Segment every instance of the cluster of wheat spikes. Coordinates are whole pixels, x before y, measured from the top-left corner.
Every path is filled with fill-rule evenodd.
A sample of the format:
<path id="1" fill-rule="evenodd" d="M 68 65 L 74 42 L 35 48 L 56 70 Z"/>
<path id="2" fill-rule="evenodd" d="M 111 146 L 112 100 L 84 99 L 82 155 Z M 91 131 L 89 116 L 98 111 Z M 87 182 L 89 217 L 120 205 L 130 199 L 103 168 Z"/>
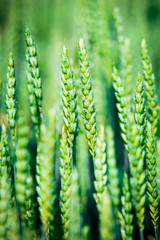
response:
<path id="1" fill-rule="evenodd" d="M 133 87 L 132 62 L 132 55 L 130 41 L 124 34 L 122 20 L 118 7 L 114 11 L 114 16 L 117 33 L 120 56 L 120 67 L 114 66 L 112 73 L 110 68 L 107 73 L 107 78 L 112 78 L 117 110 L 119 121 L 119 127 L 124 146 L 125 156 L 125 170 L 120 172 L 116 159 L 116 149 L 115 132 L 102 110 L 103 93 L 100 100 L 96 101 L 96 89 L 100 75 L 97 69 L 101 66 L 103 74 L 111 64 L 107 62 L 105 54 L 109 54 L 107 49 L 101 52 L 101 47 L 98 48 L 99 57 L 97 66 L 94 58 L 90 68 L 88 52 L 93 50 L 93 59 L 95 46 L 103 45 L 102 41 L 107 34 L 104 26 L 105 18 L 105 3 L 100 0 L 99 9 L 100 23 L 95 31 L 90 27 L 88 39 L 89 45 L 87 52 L 87 44 L 82 37 L 79 41 L 77 55 L 79 63 L 70 59 L 67 48 L 64 44 L 61 56 L 61 109 L 58 109 L 59 105 L 55 103 L 48 111 L 43 111 L 43 102 L 42 79 L 38 59 L 36 45 L 27 26 L 25 31 L 26 49 L 26 87 L 28 91 L 29 107 L 30 112 L 29 119 L 16 94 L 16 75 L 14 57 L 14 49 L 10 53 L 8 63 L 6 99 L 5 97 L 7 119 L 5 116 L 1 128 L 0 153 L 0 240 L 17 239 L 47 239 L 54 240 L 69 239 L 74 240 L 87 239 L 94 239 L 93 232 L 93 225 L 97 230 L 97 239 L 106 240 L 130 240 L 136 238 L 142 240 L 146 239 L 148 222 L 154 230 L 155 239 L 159 240 L 159 199 L 160 189 L 159 164 L 160 148 L 157 134 L 158 122 L 158 102 L 154 75 L 146 41 L 143 39 L 141 43 L 141 67 L 138 71 L 135 92 Z M 89 0 L 85 7 L 90 9 L 88 16 L 92 21 L 96 17 L 95 5 Z M 101 40 L 96 38 L 98 27 L 102 27 L 103 31 L 97 33 Z M 95 79 L 92 79 L 92 69 L 94 73 Z M 60 110 L 64 117 L 59 115 Z M 156 145 L 158 150 L 156 155 Z"/>

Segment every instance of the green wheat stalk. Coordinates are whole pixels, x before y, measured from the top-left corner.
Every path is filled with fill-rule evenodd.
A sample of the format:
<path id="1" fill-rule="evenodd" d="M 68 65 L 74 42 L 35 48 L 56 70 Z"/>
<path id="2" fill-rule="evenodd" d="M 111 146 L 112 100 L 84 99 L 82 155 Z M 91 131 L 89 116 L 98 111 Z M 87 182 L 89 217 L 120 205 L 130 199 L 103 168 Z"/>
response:
<path id="1" fill-rule="evenodd" d="M 10 179 L 9 179 L 7 170 L 7 166 L 4 166 L 0 169 L 3 171 L 3 175 L 0 176 L 0 238 L 1 240 L 6 239 L 7 239 L 8 231 L 8 217 L 10 205 L 11 197 L 10 193 L 11 185 Z"/>
<path id="2" fill-rule="evenodd" d="M 157 159 L 156 157 L 157 169 L 156 167 L 157 173 L 157 181 L 158 195 L 160 195 L 160 140 L 158 137 L 156 147 L 156 153 Z"/>
<path id="3" fill-rule="evenodd" d="M 25 192 L 26 198 L 25 207 L 26 209 L 25 218 L 28 226 L 32 228 L 33 228 L 35 221 L 34 205 L 34 201 L 33 201 L 35 194 L 34 187 L 33 178 L 31 174 L 31 169 L 29 164 L 28 166 L 27 172 L 26 185 L 26 194 Z"/>
<path id="4" fill-rule="evenodd" d="M 152 124 L 148 121 L 147 120 L 146 131 L 146 164 L 147 168 L 146 172 L 147 176 L 147 189 L 148 199 L 149 203 L 150 213 L 154 227 L 155 231 L 155 236 L 156 240 L 160 239 L 159 238 L 159 232 L 158 227 L 159 227 L 158 223 L 159 215 L 159 199 L 157 185 L 156 163 L 155 143 L 155 136 L 152 128 Z"/>
<path id="5" fill-rule="evenodd" d="M 29 217 L 29 212 L 31 211 L 33 215 L 32 203 L 33 189 L 33 179 L 32 179 L 30 166 L 29 159 L 29 153 L 27 148 L 28 146 L 28 133 L 29 129 L 25 121 L 25 117 L 21 114 L 18 118 L 17 123 L 18 130 L 17 132 L 16 153 L 16 165 L 15 163 L 16 171 L 16 175 L 15 173 L 16 181 L 16 200 L 18 201 L 20 209 L 22 222 L 23 221 L 27 218 L 28 221 L 31 222 L 31 220 Z"/>
<path id="6" fill-rule="evenodd" d="M 74 82 L 76 90 L 77 109 L 78 115 L 77 113 L 78 117 L 78 128 L 79 132 L 83 133 L 84 131 L 84 127 L 82 115 L 83 115 L 82 99 L 81 92 L 81 84 L 80 71 L 78 61 L 79 59 L 77 53 L 77 49 L 76 47 L 76 52 L 72 61 L 71 62 L 71 66 L 73 70 L 74 74 Z M 77 135 L 78 137 L 78 134 Z"/>
<path id="7" fill-rule="evenodd" d="M 16 118 L 16 97 L 15 92 L 16 87 L 15 70 L 14 62 L 13 58 L 13 54 L 11 51 L 10 54 L 8 62 L 8 71 L 7 75 L 8 79 L 7 84 L 6 103 L 7 113 L 8 123 L 10 127 L 11 131 L 12 143 L 12 157 L 13 163 L 12 161 L 13 169 L 13 179 L 15 199 L 16 199 L 16 192 L 15 185 L 16 181 L 15 164 L 15 160 L 16 156 L 15 151 L 15 138 L 16 132 L 15 134 Z M 16 200 L 17 219 L 18 218 L 19 225 L 20 227 L 19 211 L 19 207 Z M 10 168 L 9 170 L 11 170 Z"/>
<path id="8" fill-rule="evenodd" d="M 35 126 L 35 130 L 38 136 L 39 126 L 39 115 L 38 111 L 37 102 L 35 94 L 35 92 L 33 84 L 33 79 L 31 75 L 31 69 L 29 63 L 29 56 L 27 51 L 26 53 L 27 69 L 26 74 L 27 72 L 27 87 L 29 95 L 30 111 L 31 115 L 31 119 L 32 121 Z"/>
<path id="9" fill-rule="evenodd" d="M 136 169 L 137 167 L 137 174 L 133 173 L 133 177 L 134 179 L 136 175 L 138 181 L 136 181 L 135 185 L 136 191 L 137 189 L 136 198 L 136 207 L 135 205 L 137 220 L 138 218 L 138 224 L 140 228 L 140 233 L 143 231 L 144 227 L 145 212 L 146 190 L 146 178 L 144 168 L 145 148 L 145 136 L 146 118 L 145 105 L 144 88 L 142 79 L 140 73 L 138 75 L 138 80 L 136 89 L 135 102 L 135 110 L 134 110 L 136 125 L 134 130 L 133 131 L 135 132 L 134 136 L 136 136 L 134 146 L 135 144 L 135 154 L 137 161 L 136 163 L 136 160 L 133 164 Z"/>
<path id="10" fill-rule="evenodd" d="M 112 128 L 108 125 L 106 128 L 107 150 L 107 157 L 108 175 L 108 182 L 109 192 L 110 190 L 112 200 L 114 205 L 116 209 L 117 211 L 120 203 L 120 197 L 119 180 L 119 173 L 117 168 L 116 159 L 115 146 L 113 132 Z"/>
<path id="11" fill-rule="evenodd" d="M 37 52 L 36 48 L 35 43 L 32 38 L 32 36 L 30 32 L 28 27 L 26 27 L 26 33 L 25 31 L 26 37 L 27 51 L 29 59 L 29 63 L 31 70 L 31 75 L 33 79 L 33 83 L 35 90 L 35 97 L 36 95 L 38 105 L 39 113 L 42 114 L 42 85 L 42 81 L 40 75 L 40 71 L 38 63 Z M 41 114 L 41 119 L 42 117 L 42 115 Z"/>
<path id="12" fill-rule="evenodd" d="M 96 193 L 93 195 L 97 204 L 98 210 L 100 209 L 101 197 L 103 193 L 106 188 L 107 177 L 106 172 L 107 168 L 106 161 L 106 146 L 104 132 L 104 127 L 101 125 L 97 139 L 96 146 L 96 150 L 94 160 L 94 169 L 95 179 L 94 184 Z"/>
<path id="13" fill-rule="evenodd" d="M 155 135 L 157 131 L 158 113 L 158 108 L 157 101 L 158 101 L 156 92 L 155 77 L 153 73 L 152 66 L 148 52 L 146 41 L 143 39 L 141 43 L 142 54 L 142 63 L 144 80 L 144 84 L 147 102 L 147 119 L 149 120 L 152 125 L 152 129 L 154 132 Z"/>
<path id="14" fill-rule="evenodd" d="M 64 45 L 61 57 L 62 61 L 62 68 L 61 66 L 62 74 L 62 78 L 61 76 L 62 84 L 62 93 L 63 93 L 62 97 L 63 105 L 64 123 L 67 129 L 67 131 L 68 141 L 71 147 L 73 147 L 73 143 L 74 139 L 78 124 L 77 111 L 76 91 L 76 89 L 74 85 L 73 75 L 69 61 L 68 52 L 66 46 Z"/>
<path id="15" fill-rule="evenodd" d="M 91 82 L 91 78 L 90 74 L 88 58 L 87 57 L 87 53 L 85 45 L 84 40 L 81 38 L 79 42 L 79 51 L 80 67 L 81 75 L 82 91 L 82 95 L 83 109 L 85 132 L 87 138 L 90 151 L 93 157 L 95 153 L 95 147 L 97 134 L 96 127 L 96 114 L 94 100 L 93 91 Z"/>
<path id="16" fill-rule="evenodd" d="M 143 233 L 144 229 L 145 210 L 146 196 L 146 175 L 144 169 L 145 147 L 145 128 L 146 124 L 145 113 L 145 106 L 144 89 L 142 79 L 140 74 L 139 72 L 138 77 L 135 99 L 135 105 L 134 114 L 132 113 L 128 114 L 128 139 L 129 157 L 131 177 L 131 185 L 132 189 L 133 205 L 136 211 L 136 216 L 138 221 L 138 225 L 140 229 L 140 234 L 142 239 L 144 239 Z"/>
<path id="17" fill-rule="evenodd" d="M 136 216 L 139 228 L 140 228 L 140 234 L 142 239 L 144 239 L 143 235 L 144 227 L 145 212 L 146 194 L 146 178 L 144 168 L 144 159 L 145 155 L 144 144 L 142 141 L 144 140 L 144 136 L 141 136 L 138 130 L 138 125 L 135 123 L 134 116 L 131 112 L 128 116 L 129 123 L 128 126 L 128 140 L 129 154 L 128 154 L 130 166 L 131 178 L 131 191 L 133 199 L 133 205 L 136 211 Z"/>
<path id="18" fill-rule="evenodd" d="M 55 121 L 52 126 L 52 129 L 47 129 L 47 127 L 43 124 L 41 125 L 40 132 L 40 137 L 38 145 L 37 166 L 36 171 L 37 169 L 37 173 L 36 177 L 38 185 L 36 189 L 38 194 L 39 212 L 40 210 L 41 219 L 47 236 L 53 237 L 54 225 L 54 210 L 56 198 L 55 168 L 54 158 L 55 150 L 55 131 L 54 127 L 55 125 Z"/>
<path id="19" fill-rule="evenodd" d="M 60 171 L 61 181 L 60 200 L 60 204 L 61 214 L 63 229 L 63 239 L 69 239 L 69 225 L 70 215 L 71 187 L 71 183 L 72 163 L 72 151 L 70 147 L 69 146 L 67 138 L 67 130 L 63 124 L 62 130 L 60 146 Z"/>
<path id="20" fill-rule="evenodd" d="M 0 175 L 2 175 L 3 174 L 2 169 L 3 166 L 7 166 L 7 170 L 9 174 L 11 170 L 10 166 L 11 167 L 9 154 L 8 139 L 7 134 L 7 130 L 5 125 L 3 122 L 1 129 L 1 137 L 0 150 L 1 148 L 0 153 Z"/>
<path id="21" fill-rule="evenodd" d="M 122 213 L 118 212 L 121 228 L 121 235 L 123 240 L 131 240 L 133 239 L 132 234 L 133 236 L 133 221 L 132 208 L 131 195 L 130 191 L 129 184 L 128 176 L 126 172 L 124 172 L 123 181 L 123 185 L 122 190 L 123 194 L 121 198 L 122 206 Z"/>
<path id="22" fill-rule="evenodd" d="M 19 204 L 20 208 L 21 214 L 22 219 L 24 220 L 25 209 L 26 197 L 25 199 L 26 187 L 27 170 L 28 166 L 28 157 L 27 144 L 27 138 L 28 130 L 27 126 L 24 125 L 24 120 L 26 120 L 22 117 L 19 117 L 17 123 L 18 131 L 17 135 L 16 150 L 16 165 L 15 163 L 16 171 L 16 190 L 17 200 Z"/>
<path id="23" fill-rule="evenodd" d="M 34 76 L 36 73 L 37 70 L 37 76 L 36 74 L 37 77 L 39 73 L 38 72 L 39 71 L 37 58 L 36 55 L 36 49 L 30 33 L 28 28 L 26 28 L 26 40 L 27 46 L 26 53 L 27 69 L 26 74 L 27 72 L 27 87 L 29 95 L 30 111 L 31 115 L 31 119 L 34 125 L 35 125 L 36 136 L 38 139 L 39 133 L 39 127 L 41 122 L 40 115 L 41 107 L 41 103 L 42 99 L 40 98 L 37 99 L 36 90 L 42 92 L 41 91 L 43 89 L 39 90 L 39 86 L 41 89 L 41 80 L 40 78 L 36 81 L 40 84 L 37 89 L 35 89 L 35 80 Z M 31 72 L 35 72 L 34 74 Z M 38 102 L 39 99 L 39 104 Z M 42 113 L 41 116 L 42 118 Z"/>
<path id="24" fill-rule="evenodd" d="M 0 239 L 7 239 L 8 235 L 8 216 L 10 207 L 11 195 L 11 180 L 8 173 L 8 166 L 7 168 L 8 162 L 8 157 L 9 159 L 8 152 L 8 146 L 7 133 L 5 125 L 3 123 L 2 128 L 1 138 L 0 151 Z"/>
<path id="25" fill-rule="evenodd" d="M 7 178 L 8 183 L 6 185 L 6 191 L 8 191 L 7 188 L 9 185 L 9 196 L 8 196 L 10 200 L 8 207 L 8 219 L 7 224 L 9 224 L 10 218 L 9 216 L 10 212 L 13 208 L 13 204 L 17 205 L 16 206 L 16 214 L 15 216 L 16 220 L 15 224 L 17 229 L 16 233 L 17 235 L 19 230 L 20 232 L 20 226 L 19 211 L 19 207 L 17 203 L 17 198 L 15 184 L 16 184 L 15 171 L 15 164 L 14 162 L 13 168 L 13 172 L 10 170 L 12 170 L 10 160 L 9 150 L 8 141 L 7 130 L 5 125 L 3 123 L 2 127 L 1 138 L 1 142 L 0 147 L 1 145 L 0 156 L 1 160 L 0 161 L 1 169 L 0 176 L 2 173 L 2 178 L 3 176 L 3 165 L 6 169 L 4 172 L 7 171 L 8 175 L 6 176 Z M 12 186 L 12 181 L 11 177 L 13 173 L 13 184 Z M 14 199 L 11 199 L 12 194 L 14 194 Z M 12 235 L 12 227 L 10 231 L 11 233 L 11 237 Z M 6 196 L 7 198 L 7 194 L 6 192 Z M 11 204 L 12 202 L 12 206 L 10 206 Z M 9 235 L 8 236 L 8 238 L 10 238 Z M 13 157 L 15 157 L 14 155 Z M 6 233 L 8 234 L 10 233 Z M 14 147 L 15 149 L 15 146 Z M 4 174 L 5 176 L 5 173 Z M 10 227 L 9 228 L 10 230 Z"/>
<path id="26" fill-rule="evenodd" d="M 16 94 L 15 90 L 16 86 L 15 71 L 14 61 L 13 57 L 13 53 L 11 51 L 10 54 L 8 62 L 8 68 L 7 79 L 8 77 L 7 86 L 6 103 L 7 113 L 8 123 L 10 127 L 11 131 L 12 139 L 13 142 L 15 142 L 15 127 L 16 109 Z"/>
<path id="27" fill-rule="evenodd" d="M 116 68 L 114 66 L 112 75 L 114 80 L 113 84 L 114 90 L 115 88 L 115 93 L 117 101 L 116 107 L 117 105 L 119 119 L 120 121 L 121 135 L 125 145 L 126 150 L 128 151 L 127 141 L 127 120 L 126 122 L 127 116 L 127 100 L 121 78 L 120 77 Z"/>

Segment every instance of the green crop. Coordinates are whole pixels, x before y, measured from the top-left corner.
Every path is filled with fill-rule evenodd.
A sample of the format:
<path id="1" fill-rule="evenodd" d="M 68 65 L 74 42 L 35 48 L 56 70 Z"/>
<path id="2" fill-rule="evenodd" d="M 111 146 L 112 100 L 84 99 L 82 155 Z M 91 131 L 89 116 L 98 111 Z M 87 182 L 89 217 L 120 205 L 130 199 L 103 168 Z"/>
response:
<path id="1" fill-rule="evenodd" d="M 138 221 L 138 225 L 140 229 L 140 234 L 143 234 L 144 227 L 145 211 L 146 191 L 146 183 L 144 167 L 144 160 L 145 154 L 143 142 L 144 140 L 142 136 L 142 139 L 139 131 L 138 127 L 139 126 L 135 123 L 133 114 L 130 114 L 130 125 L 128 128 L 128 132 L 129 139 L 128 143 L 129 149 L 129 160 L 130 164 L 131 180 L 131 188 L 133 201 L 133 205 L 136 211 L 136 216 Z M 144 131 L 143 127 L 142 128 Z"/>
<path id="2" fill-rule="evenodd" d="M 89 62 L 88 61 L 86 49 L 85 44 L 83 39 L 80 39 L 79 44 L 80 67 L 81 74 L 82 92 L 84 121 L 85 130 L 86 136 L 88 140 L 88 144 L 92 155 L 93 157 L 95 153 L 95 146 L 97 133 L 96 128 L 96 115 L 94 103 L 94 99 L 91 81 L 90 78 Z"/>
<path id="3" fill-rule="evenodd" d="M 157 230 L 158 232 L 158 228 L 159 210 L 158 212 L 159 199 L 157 186 L 157 182 L 156 177 L 157 177 L 156 172 L 156 166 L 155 147 L 155 138 L 154 134 L 152 130 L 152 126 L 150 122 L 148 120 L 147 124 L 146 131 L 147 140 L 146 138 L 146 155 L 147 173 L 147 191 L 149 204 L 151 217 L 152 217 L 152 221 L 154 225 L 156 239 L 158 239 L 158 235 Z"/>
<path id="4" fill-rule="evenodd" d="M 8 141 L 7 130 L 5 124 L 2 125 L 1 136 L 1 149 L 0 154 L 1 158 L 0 162 L 1 170 L 3 166 L 8 166 L 8 170 L 10 170 L 10 163 L 9 150 Z M 0 173 L 2 176 L 2 169 Z"/>
<path id="5" fill-rule="evenodd" d="M 0 206 L 1 204 L 0 211 L 0 239 L 5 239 L 7 238 L 8 230 L 8 216 L 10 209 L 11 194 L 10 190 L 11 186 L 11 180 L 8 174 L 7 167 L 8 161 L 8 148 L 7 141 L 6 128 L 4 124 L 3 123 L 2 128 L 1 145 L 1 149 L 0 147 L 1 155 L 1 162 L 0 183 Z"/>
<path id="6" fill-rule="evenodd" d="M 15 122 L 16 112 L 16 108 L 15 103 L 16 105 L 15 94 L 16 81 L 15 76 L 15 69 L 13 57 L 13 53 L 11 52 L 9 57 L 8 64 L 8 71 L 7 78 L 8 76 L 7 88 L 6 103 L 8 119 L 8 123 L 11 129 L 12 139 L 14 142 L 15 140 Z"/>
<path id="7" fill-rule="evenodd" d="M 121 198 L 122 204 L 122 212 L 118 214 L 119 216 L 121 228 L 121 232 L 122 238 L 123 240 L 127 239 L 131 240 L 134 238 L 132 237 L 133 231 L 133 221 L 132 208 L 131 195 L 129 187 L 128 177 L 126 172 L 124 172 L 123 181 L 123 186 L 122 188 L 123 194 Z"/>
<path id="8" fill-rule="evenodd" d="M 36 129 L 36 134 L 38 138 L 39 131 L 40 121 L 41 123 L 40 115 L 42 116 L 41 111 L 42 113 L 42 88 L 41 79 L 39 75 L 40 74 L 39 72 L 37 56 L 35 45 L 34 43 L 31 35 L 28 28 L 26 28 L 26 38 L 27 48 L 26 52 L 27 70 L 27 85 L 29 96 L 30 107 L 31 119 Z"/>
<path id="9" fill-rule="evenodd" d="M 18 130 L 17 134 L 16 151 L 16 165 L 15 163 L 16 171 L 16 175 L 15 173 L 16 181 L 16 194 L 17 202 L 19 203 L 21 215 L 22 220 L 24 221 L 26 216 L 26 211 L 30 211 L 27 209 L 30 204 L 33 190 L 32 184 L 33 185 L 32 181 L 31 171 L 29 163 L 29 153 L 27 148 L 28 140 L 28 127 L 25 122 L 25 118 L 22 114 L 20 117 L 19 115 L 17 122 Z"/>
<path id="10" fill-rule="evenodd" d="M 113 85 L 114 87 L 117 100 L 118 103 L 117 104 L 118 113 L 120 121 L 121 135 L 124 141 L 126 149 L 128 150 L 127 141 L 127 121 L 126 123 L 127 115 L 127 101 L 124 88 L 122 82 L 121 78 L 120 78 L 117 70 L 114 66 L 113 73 L 113 77 L 114 81 Z"/>
<path id="11" fill-rule="evenodd" d="M 119 174 L 118 169 L 116 165 L 116 160 L 115 145 L 113 135 L 113 131 L 111 127 L 109 126 L 107 126 L 106 130 L 107 148 L 107 155 L 108 173 L 108 185 L 112 198 L 113 203 L 116 209 L 117 210 L 119 206 L 120 202 L 120 197 L 119 199 L 120 194 L 119 183 Z"/>
<path id="12" fill-rule="evenodd" d="M 148 50 L 146 45 L 146 41 L 143 39 L 141 43 L 142 53 L 142 65 L 143 69 L 144 81 L 145 90 L 147 101 L 147 119 L 151 122 L 154 133 L 156 134 L 157 130 L 157 125 L 158 117 L 157 119 L 158 114 L 157 99 L 155 82 L 155 78 L 152 69 L 152 65 L 148 54 Z"/>
<path id="13" fill-rule="evenodd" d="M 49 127 L 52 127 L 52 131 L 49 131 L 47 127 L 43 124 L 41 125 L 40 132 L 40 138 L 38 147 L 37 164 L 37 177 L 36 175 L 38 185 L 37 188 L 38 197 L 39 209 L 41 217 L 42 222 L 47 236 L 53 237 L 54 232 L 55 230 L 53 226 L 55 219 L 56 194 L 55 187 L 56 186 L 55 179 L 55 164 L 54 160 L 55 154 L 55 141 L 56 137 L 55 126 L 55 118 L 54 113 L 52 117 L 50 114 L 50 122 Z"/>
<path id="14" fill-rule="evenodd" d="M 134 111 L 133 109 L 134 114 L 129 113 L 128 134 L 128 139 L 129 157 L 131 177 L 131 182 L 133 202 L 133 205 L 136 211 L 136 216 L 138 221 L 138 225 L 140 229 L 140 234 L 143 235 L 144 226 L 145 212 L 146 190 L 146 178 L 144 169 L 145 149 L 145 127 L 146 123 L 145 112 L 145 103 L 143 83 L 140 74 L 138 74 L 138 80 L 136 89 L 135 102 Z"/>
<path id="15" fill-rule="evenodd" d="M 8 230 L 8 216 L 10 209 L 10 198 L 11 200 L 10 191 L 10 180 L 8 178 L 7 167 L 5 166 L 2 167 L 3 174 L 4 175 L 0 176 L 0 202 L 1 206 L 0 213 L 0 239 L 5 239 L 7 238 Z"/>
<path id="16" fill-rule="evenodd" d="M 60 150 L 60 168 L 61 182 L 60 201 L 61 214 L 63 227 L 63 238 L 65 239 L 69 239 L 69 214 L 71 202 L 70 203 L 71 187 L 71 183 L 72 163 L 72 151 L 70 147 L 69 146 L 67 139 L 67 135 L 65 126 L 63 126 L 62 129 L 61 139 Z"/>
<path id="17" fill-rule="evenodd" d="M 67 131 L 68 141 L 71 147 L 73 147 L 73 142 L 77 128 L 78 123 L 77 120 L 77 107 L 76 94 L 76 90 L 74 86 L 73 76 L 69 62 L 69 61 L 67 49 L 64 45 L 62 53 L 62 77 L 61 76 L 62 84 L 62 89 L 63 95 L 62 97 L 63 105 L 64 123 L 66 127 Z"/>
<path id="18" fill-rule="evenodd" d="M 160 35 L 159 31 L 160 19 L 158 14 L 160 7 L 160 2 L 155 0 L 152 4 L 148 1 L 132 1 L 131 5 L 129 0 L 119 1 L 114 0 L 110 1 L 102 0 L 53 1 L 31 0 L 27 1 L 11 0 L 6 1 L 0 0 L 0 7 L 0 240 L 33 240 L 98 240 L 159 239 L 160 155 L 159 88 L 159 54 L 160 50 L 159 39 Z"/>
<path id="19" fill-rule="evenodd" d="M 94 183 L 96 192 L 94 195 L 95 200 L 97 204 L 98 209 L 100 209 L 101 201 L 101 196 L 103 193 L 106 187 L 107 177 L 106 172 L 107 168 L 106 161 L 106 146 L 104 132 L 104 127 L 102 126 L 101 125 L 97 139 L 96 145 L 96 149 L 94 161 L 94 167 L 95 179 L 96 179 Z"/>
<path id="20" fill-rule="evenodd" d="M 35 94 L 38 105 L 38 109 L 40 114 L 42 113 L 42 81 L 40 75 L 40 70 L 38 64 L 37 53 L 34 41 L 33 40 L 30 32 L 28 28 L 26 30 L 26 35 L 27 51 L 28 57 L 27 61 L 29 62 L 29 65 L 31 69 L 31 77 L 32 75 L 33 83 L 32 81 L 35 90 Z"/>

